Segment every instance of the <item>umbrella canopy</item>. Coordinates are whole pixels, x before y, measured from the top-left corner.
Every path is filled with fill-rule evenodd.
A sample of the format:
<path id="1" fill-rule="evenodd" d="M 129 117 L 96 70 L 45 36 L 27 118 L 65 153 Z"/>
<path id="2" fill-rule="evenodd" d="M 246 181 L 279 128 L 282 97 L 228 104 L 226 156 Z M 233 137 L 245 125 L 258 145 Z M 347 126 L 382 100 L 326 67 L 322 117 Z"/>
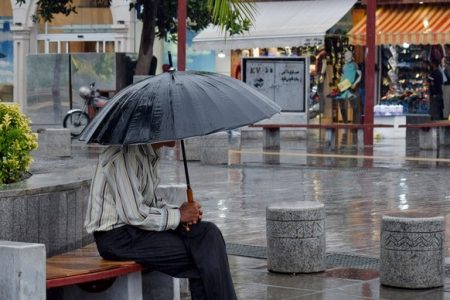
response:
<path id="1" fill-rule="evenodd" d="M 240 81 L 224 75 L 208 72 L 188 71 L 184 72 L 172 71 L 143 80 L 120 91 L 81 133 L 80 139 L 89 143 L 98 143 L 107 145 L 152 143 L 205 135 L 229 129 L 245 126 L 270 117 L 276 113 L 280 112 L 280 107 L 271 100 L 251 87 Z"/>

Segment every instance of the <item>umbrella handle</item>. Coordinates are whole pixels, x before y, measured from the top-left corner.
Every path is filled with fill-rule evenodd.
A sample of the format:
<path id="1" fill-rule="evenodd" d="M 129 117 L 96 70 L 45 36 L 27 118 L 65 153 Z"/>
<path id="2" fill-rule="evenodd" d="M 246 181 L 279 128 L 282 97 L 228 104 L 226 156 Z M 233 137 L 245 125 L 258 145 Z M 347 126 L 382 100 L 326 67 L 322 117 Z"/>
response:
<path id="1" fill-rule="evenodd" d="M 194 202 L 193 193 L 193 192 L 190 186 L 188 186 L 186 191 L 187 195 L 187 201 L 188 203 L 192 203 Z"/>
<path id="2" fill-rule="evenodd" d="M 188 203 L 192 203 L 194 202 L 193 193 L 193 192 L 190 186 L 188 185 L 186 190 L 187 196 L 187 201 Z M 190 230 L 190 225 L 186 224 L 183 224 L 184 230 L 187 232 L 191 231 Z"/>

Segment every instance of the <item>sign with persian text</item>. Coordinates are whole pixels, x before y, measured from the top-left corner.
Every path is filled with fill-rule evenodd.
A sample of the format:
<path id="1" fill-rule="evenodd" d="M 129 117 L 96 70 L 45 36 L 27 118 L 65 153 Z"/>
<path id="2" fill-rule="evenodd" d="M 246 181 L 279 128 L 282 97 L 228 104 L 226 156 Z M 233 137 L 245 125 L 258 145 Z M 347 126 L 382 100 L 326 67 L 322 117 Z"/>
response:
<path id="1" fill-rule="evenodd" d="M 260 57 L 256 58 L 243 58 L 243 81 L 271 99 L 281 107 L 283 112 L 305 112 L 305 98 L 309 73 L 309 60 L 304 57 Z"/>

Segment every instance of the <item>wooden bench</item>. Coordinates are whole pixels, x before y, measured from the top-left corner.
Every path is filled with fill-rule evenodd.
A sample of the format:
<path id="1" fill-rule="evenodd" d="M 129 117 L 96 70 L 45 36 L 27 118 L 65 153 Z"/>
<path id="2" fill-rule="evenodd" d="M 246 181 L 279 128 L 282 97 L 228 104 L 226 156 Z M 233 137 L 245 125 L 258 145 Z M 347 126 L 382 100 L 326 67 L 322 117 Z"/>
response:
<path id="1" fill-rule="evenodd" d="M 141 265 L 133 261 L 114 261 L 104 260 L 98 253 L 95 242 L 82 248 L 62 254 L 47 258 L 46 263 L 47 268 L 46 273 L 46 285 L 48 297 L 50 300 L 54 291 L 58 295 L 57 299 L 73 300 L 71 299 L 96 300 L 106 300 L 123 299 L 138 300 L 143 299 L 143 294 L 155 299 L 170 299 L 179 300 L 181 291 L 180 284 L 180 280 L 158 272 L 149 272 L 142 276 L 141 273 L 144 269 Z M 145 286 L 141 283 L 145 281 Z"/>
<path id="2" fill-rule="evenodd" d="M 408 124 L 400 125 L 399 127 L 410 129 L 419 129 L 419 145 L 420 149 L 430 150 L 428 149 L 434 150 L 438 149 L 440 145 L 450 145 L 450 121 L 432 121 L 424 123 L 416 124 Z"/>
<path id="3" fill-rule="evenodd" d="M 142 266 L 133 261 L 112 261 L 104 260 L 98 253 L 95 243 L 82 248 L 59 255 L 47 258 L 46 263 L 47 268 L 46 273 L 46 287 L 49 293 L 49 289 L 65 287 L 59 293 L 63 299 L 134 299 L 142 299 L 142 280 L 141 276 Z"/>
<path id="4" fill-rule="evenodd" d="M 296 128 L 319 129 L 325 129 L 325 139 L 331 149 L 334 149 L 336 145 L 336 132 L 340 129 L 344 129 L 357 130 L 357 141 L 358 147 L 363 147 L 364 143 L 364 128 L 393 128 L 395 125 L 387 124 L 355 124 L 333 123 L 329 124 L 254 124 L 249 126 L 252 127 L 263 128 L 263 150 L 280 150 L 280 128 Z"/>

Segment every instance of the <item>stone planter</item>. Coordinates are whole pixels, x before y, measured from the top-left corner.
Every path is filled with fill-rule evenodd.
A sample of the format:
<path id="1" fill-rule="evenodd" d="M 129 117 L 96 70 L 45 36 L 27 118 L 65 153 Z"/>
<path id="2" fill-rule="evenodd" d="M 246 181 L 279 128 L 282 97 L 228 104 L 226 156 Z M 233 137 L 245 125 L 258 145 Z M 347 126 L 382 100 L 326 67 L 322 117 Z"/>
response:
<path id="1" fill-rule="evenodd" d="M 49 256 L 78 248 L 94 240 L 85 231 L 83 226 L 91 179 L 89 175 L 78 176 L 76 171 L 70 169 L 71 176 L 65 173 L 60 176 L 56 173 L 35 175 L 22 182 L 0 186 L 0 240 L 46 244 L 46 254 Z"/>

